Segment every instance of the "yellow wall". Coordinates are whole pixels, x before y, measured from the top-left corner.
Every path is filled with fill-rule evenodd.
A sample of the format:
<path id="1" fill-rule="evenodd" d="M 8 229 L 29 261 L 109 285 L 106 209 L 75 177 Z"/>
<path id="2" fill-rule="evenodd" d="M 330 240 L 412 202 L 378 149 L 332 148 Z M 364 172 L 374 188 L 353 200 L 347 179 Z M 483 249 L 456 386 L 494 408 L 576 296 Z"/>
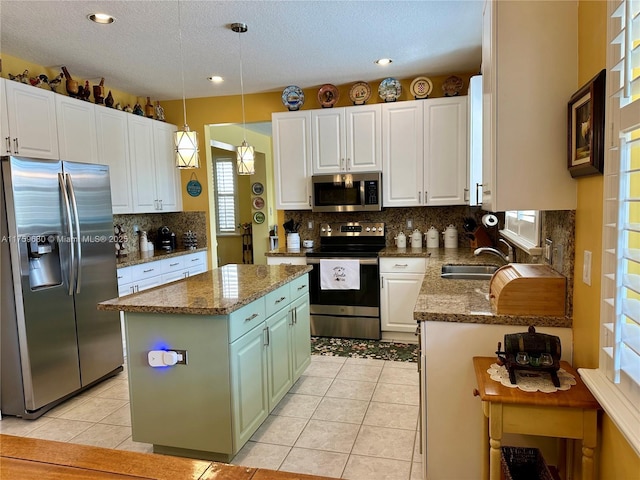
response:
<path id="1" fill-rule="evenodd" d="M 603 175 L 595 175 L 579 179 L 576 218 L 574 294 L 573 302 L 574 366 L 580 368 L 593 368 L 598 367 L 601 260 L 602 262 Z M 601 70 L 606 67 L 606 24 L 607 14 L 605 1 L 579 0 L 578 34 L 579 42 L 578 81 L 580 85 L 585 84 Z M 607 415 L 603 413 L 600 424 L 600 452 L 599 479 L 604 480 L 638 480 L 640 476 L 640 459 L 633 450 Z M 581 281 L 582 275 L 583 254 L 585 250 L 592 251 L 592 283 L 589 287 Z"/>

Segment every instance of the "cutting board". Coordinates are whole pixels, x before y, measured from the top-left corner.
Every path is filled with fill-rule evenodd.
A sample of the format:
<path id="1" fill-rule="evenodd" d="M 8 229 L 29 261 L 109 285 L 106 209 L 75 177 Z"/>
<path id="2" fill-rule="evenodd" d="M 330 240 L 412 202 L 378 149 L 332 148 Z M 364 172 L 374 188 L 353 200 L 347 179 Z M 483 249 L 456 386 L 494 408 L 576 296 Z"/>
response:
<path id="1" fill-rule="evenodd" d="M 565 316 L 566 288 L 566 278 L 545 264 L 522 264 L 514 263 L 503 266 L 494 273 L 490 282 L 490 300 L 498 314 L 555 316 Z"/>

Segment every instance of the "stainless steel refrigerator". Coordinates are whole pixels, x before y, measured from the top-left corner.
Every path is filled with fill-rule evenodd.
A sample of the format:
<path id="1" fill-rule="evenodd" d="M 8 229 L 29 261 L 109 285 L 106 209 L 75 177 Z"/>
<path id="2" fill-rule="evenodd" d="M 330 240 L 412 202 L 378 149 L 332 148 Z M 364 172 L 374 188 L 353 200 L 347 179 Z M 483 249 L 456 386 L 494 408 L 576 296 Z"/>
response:
<path id="1" fill-rule="evenodd" d="M 0 158 L 2 170 L 0 222 L 0 257 L 1 277 L 0 300 L 0 412 L 35 419 L 57 404 L 89 386 L 122 370 L 123 349 L 119 316 L 117 312 L 97 311 L 97 303 L 117 296 L 115 249 L 112 241 L 113 227 L 109 174 L 108 166 L 60 161 L 40 160 L 12 156 Z"/>

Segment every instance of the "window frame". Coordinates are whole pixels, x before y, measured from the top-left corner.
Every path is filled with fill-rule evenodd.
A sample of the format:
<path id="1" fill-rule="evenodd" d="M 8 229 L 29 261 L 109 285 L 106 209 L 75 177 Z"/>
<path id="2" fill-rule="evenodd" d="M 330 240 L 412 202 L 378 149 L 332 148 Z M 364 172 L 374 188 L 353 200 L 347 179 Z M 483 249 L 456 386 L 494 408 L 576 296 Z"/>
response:
<path id="1" fill-rule="evenodd" d="M 505 228 L 500 230 L 500 234 L 505 238 L 530 255 L 534 256 L 541 255 L 542 249 L 540 245 L 541 239 L 541 218 L 540 211 L 532 210 L 524 211 L 505 211 Z M 533 215 L 533 222 L 528 222 L 533 224 L 534 237 L 524 234 L 521 224 L 526 221 L 523 217 Z"/>
<path id="2" fill-rule="evenodd" d="M 579 373 L 589 389 L 636 453 L 640 455 L 640 379 L 640 355 L 628 347 L 635 340 L 629 333 L 629 324 L 637 331 L 637 319 L 623 310 L 625 301 L 637 294 L 625 278 L 628 268 L 637 268 L 637 260 L 631 259 L 630 248 L 635 247 L 631 242 L 629 234 L 634 228 L 628 221 L 629 201 L 634 195 L 627 192 L 633 175 L 637 168 L 632 166 L 638 159 L 636 136 L 640 135 L 640 60 L 640 27 L 640 3 L 636 0 L 609 0 L 607 4 L 607 91 L 603 201 L 602 272 L 600 299 L 600 335 L 598 367 L 594 369 L 578 369 Z M 625 357 L 631 352 L 631 368 L 625 364 Z M 633 370 L 635 377 L 627 374 L 628 370 Z M 633 65 L 634 57 L 639 64 Z"/>

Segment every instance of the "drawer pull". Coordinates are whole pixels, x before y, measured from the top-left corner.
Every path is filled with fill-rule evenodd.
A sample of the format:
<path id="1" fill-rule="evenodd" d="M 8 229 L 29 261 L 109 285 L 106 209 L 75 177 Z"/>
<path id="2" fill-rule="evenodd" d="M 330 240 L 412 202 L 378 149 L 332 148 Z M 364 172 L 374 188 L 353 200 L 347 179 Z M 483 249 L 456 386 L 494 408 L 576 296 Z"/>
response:
<path id="1" fill-rule="evenodd" d="M 396 262 L 395 267 L 400 267 L 404 268 L 408 267 L 408 264 L 397 264 Z"/>
<path id="2" fill-rule="evenodd" d="M 143 270 L 143 273 L 148 273 L 154 271 L 154 270 L 152 267 L 151 269 Z"/>
<path id="3" fill-rule="evenodd" d="M 252 314 L 250 317 L 245 318 L 245 322 L 248 321 L 250 321 L 259 316 L 259 314 L 257 313 Z"/>
<path id="4" fill-rule="evenodd" d="M 179 264 L 179 262 L 175 263 L 172 263 L 168 266 L 172 267 L 180 265 Z"/>
<path id="5" fill-rule="evenodd" d="M 200 260 L 197 258 L 193 258 L 192 260 L 191 258 L 191 262 L 196 262 Z"/>
<path id="6" fill-rule="evenodd" d="M 275 300 L 275 304 L 277 304 L 281 302 L 287 298 L 283 296 L 284 297 L 278 298 L 280 299 Z"/>
<path id="7" fill-rule="evenodd" d="M 299 291 L 307 287 L 307 285 L 305 284 L 300 286 L 296 289 Z"/>
<path id="8" fill-rule="evenodd" d="M 117 279 L 121 279 L 124 277 L 122 276 L 117 276 Z"/>

